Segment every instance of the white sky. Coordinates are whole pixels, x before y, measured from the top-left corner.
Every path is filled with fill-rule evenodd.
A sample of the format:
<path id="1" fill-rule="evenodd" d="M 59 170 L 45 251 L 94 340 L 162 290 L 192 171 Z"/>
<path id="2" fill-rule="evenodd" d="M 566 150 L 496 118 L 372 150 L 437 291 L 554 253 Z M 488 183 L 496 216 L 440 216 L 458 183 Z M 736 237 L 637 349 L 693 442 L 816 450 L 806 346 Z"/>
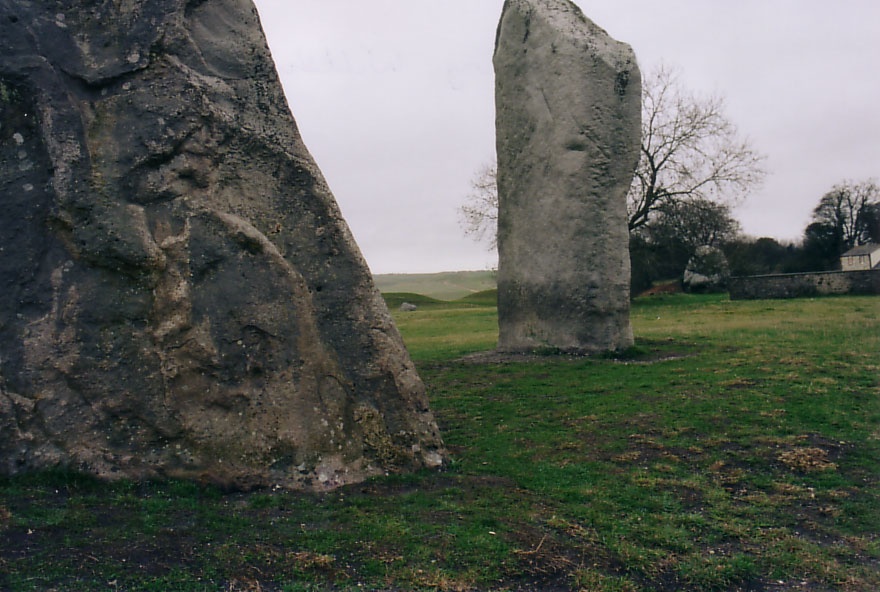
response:
<path id="1" fill-rule="evenodd" d="M 495 265 L 495 255 L 463 235 L 456 210 L 470 190 L 470 182 L 478 168 L 494 159 L 494 78 L 491 62 L 495 32 L 504 0 L 255 0 L 289 103 L 307 145 L 327 179 L 373 273 L 406 273 L 482 269 Z M 820 197 L 837 182 L 880 177 L 880 1 L 871 0 L 575 0 L 589 18 L 635 50 L 644 73 L 660 62 L 679 69 L 685 86 L 696 92 L 720 94 L 725 98 L 728 116 L 767 158 L 768 179 L 735 212 L 747 234 L 787 240 L 800 238 Z"/>

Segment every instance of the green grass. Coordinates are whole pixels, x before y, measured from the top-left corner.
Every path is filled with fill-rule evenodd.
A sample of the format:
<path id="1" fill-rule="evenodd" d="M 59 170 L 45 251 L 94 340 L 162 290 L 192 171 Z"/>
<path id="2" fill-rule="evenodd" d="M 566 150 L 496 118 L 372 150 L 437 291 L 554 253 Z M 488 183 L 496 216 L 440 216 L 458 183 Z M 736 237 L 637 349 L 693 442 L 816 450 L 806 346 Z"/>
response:
<path id="1" fill-rule="evenodd" d="M 407 347 L 414 360 L 451 360 L 467 354 L 493 349 L 497 341 L 497 313 L 494 307 L 495 290 L 475 294 L 456 301 L 439 301 L 406 293 L 385 294 L 385 299 L 405 337 Z M 404 302 L 414 304 L 419 308 L 414 312 L 400 312 L 400 305 Z"/>
<path id="2" fill-rule="evenodd" d="M 236 494 L 182 482 L 105 484 L 86 477 L 55 473 L 0 480 L 0 589 L 5 590 L 488 590 L 693 591 L 716 590 L 809 590 L 862 591 L 880 589 L 880 303 L 876 296 L 780 301 L 729 301 L 726 297 L 673 295 L 637 299 L 631 313 L 638 346 L 620 358 L 569 358 L 548 356 L 518 361 L 461 359 L 493 348 L 498 331 L 492 292 L 449 303 L 421 298 L 415 312 L 398 311 L 399 303 L 416 299 L 412 294 L 385 296 L 426 385 L 453 461 L 445 472 L 390 476 L 321 496 L 268 490 Z"/>

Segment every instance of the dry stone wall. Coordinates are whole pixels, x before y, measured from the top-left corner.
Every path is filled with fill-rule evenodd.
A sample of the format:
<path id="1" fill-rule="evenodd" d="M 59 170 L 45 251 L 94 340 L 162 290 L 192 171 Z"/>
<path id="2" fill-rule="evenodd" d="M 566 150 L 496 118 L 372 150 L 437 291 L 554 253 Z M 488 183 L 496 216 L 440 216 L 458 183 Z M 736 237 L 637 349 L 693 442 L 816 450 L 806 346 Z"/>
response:
<path id="1" fill-rule="evenodd" d="M 880 295 L 880 269 L 848 272 L 824 272 L 736 277 L 731 278 L 729 282 L 730 297 L 734 300 L 788 298 L 854 294 L 855 295 Z"/>

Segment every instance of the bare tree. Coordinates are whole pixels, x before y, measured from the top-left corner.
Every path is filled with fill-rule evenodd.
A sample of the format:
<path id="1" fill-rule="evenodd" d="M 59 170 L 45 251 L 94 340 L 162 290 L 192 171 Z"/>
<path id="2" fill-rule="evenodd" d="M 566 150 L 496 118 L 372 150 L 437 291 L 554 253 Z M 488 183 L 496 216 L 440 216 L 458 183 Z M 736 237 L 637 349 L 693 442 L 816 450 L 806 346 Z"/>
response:
<path id="1" fill-rule="evenodd" d="M 490 249 L 494 249 L 497 245 L 497 235 L 498 198 L 496 174 L 497 170 L 495 163 L 483 164 L 471 182 L 471 191 L 468 195 L 465 202 L 459 209 L 459 215 L 466 235 L 473 237 L 477 241 L 488 239 L 490 243 Z"/>
<path id="2" fill-rule="evenodd" d="M 631 231 L 650 222 L 652 214 L 676 202 L 689 200 L 736 201 L 762 180 L 765 174 L 762 164 L 764 157 L 755 151 L 747 140 L 741 139 L 734 124 L 729 121 L 724 113 L 724 102 L 719 96 L 699 97 L 687 92 L 681 86 L 675 71 L 660 65 L 645 81 L 643 88 L 641 156 L 628 198 L 628 225 Z"/>
<path id="3" fill-rule="evenodd" d="M 845 250 L 857 245 L 871 242 L 876 239 L 877 229 L 877 211 L 880 206 L 880 188 L 875 180 L 871 179 L 859 182 L 846 181 L 836 185 L 821 198 L 813 213 L 814 223 L 836 234 L 841 242 L 840 248 Z"/>
<path id="4" fill-rule="evenodd" d="M 685 247 L 689 258 L 699 247 L 706 246 L 718 247 L 736 238 L 740 231 L 740 225 L 733 217 L 727 204 L 719 203 L 697 198 L 688 199 L 690 200 L 668 203 L 658 210 L 656 219 L 641 230 L 649 241 L 656 244 L 674 242 Z"/>
<path id="5" fill-rule="evenodd" d="M 754 150 L 748 141 L 740 138 L 735 126 L 725 116 L 723 99 L 713 96 L 704 98 L 685 92 L 673 70 L 660 66 L 643 83 L 641 158 L 628 197 L 628 226 L 631 232 L 648 224 L 655 213 L 684 201 L 735 203 L 763 179 L 765 172 L 762 166 L 764 157 Z M 479 239 L 490 237 L 494 248 L 498 202 L 495 180 L 496 172 L 494 163 L 480 168 L 472 182 L 473 190 L 459 209 L 466 234 Z"/>

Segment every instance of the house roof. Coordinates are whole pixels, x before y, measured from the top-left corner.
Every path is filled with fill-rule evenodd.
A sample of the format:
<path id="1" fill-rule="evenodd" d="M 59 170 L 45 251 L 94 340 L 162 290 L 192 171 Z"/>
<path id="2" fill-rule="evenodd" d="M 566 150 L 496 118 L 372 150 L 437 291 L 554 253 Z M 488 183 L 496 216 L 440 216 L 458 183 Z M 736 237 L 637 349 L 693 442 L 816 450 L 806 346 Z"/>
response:
<path id="1" fill-rule="evenodd" d="M 880 245 L 876 244 L 868 244 L 864 245 L 857 246 L 849 250 L 842 254 L 842 257 L 846 257 L 863 255 L 867 255 L 871 254 L 880 249 Z"/>

